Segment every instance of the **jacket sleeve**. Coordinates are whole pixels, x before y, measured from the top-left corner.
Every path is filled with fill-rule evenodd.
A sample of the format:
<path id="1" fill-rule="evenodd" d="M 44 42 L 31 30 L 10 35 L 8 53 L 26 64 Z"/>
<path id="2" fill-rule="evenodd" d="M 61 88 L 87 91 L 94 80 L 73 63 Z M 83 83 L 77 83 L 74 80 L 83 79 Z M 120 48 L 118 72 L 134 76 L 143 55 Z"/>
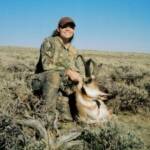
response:
<path id="1" fill-rule="evenodd" d="M 43 68 L 44 71 L 48 70 L 53 69 L 56 67 L 55 64 L 55 48 L 53 42 L 51 40 L 45 39 L 41 46 L 40 51 L 41 55 L 41 59 Z"/>
<path id="2" fill-rule="evenodd" d="M 76 63 L 77 51 L 74 55 L 74 57 L 72 59 L 70 66 L 71 69 L 76 71 L 79 72 L 79 70 L 76 66 L 75 63 Z"/>
<path id="3" fill-rule="evenodd" d="M 76 63 L 76 59 L 78 55 L 78 53 L 77 49 L 73 47 L 73 49 L 71 49 L 70 56 L 70 69 L 74 70 L 75 71 L 80 72 L 79 68 L 77 68 Z"/>

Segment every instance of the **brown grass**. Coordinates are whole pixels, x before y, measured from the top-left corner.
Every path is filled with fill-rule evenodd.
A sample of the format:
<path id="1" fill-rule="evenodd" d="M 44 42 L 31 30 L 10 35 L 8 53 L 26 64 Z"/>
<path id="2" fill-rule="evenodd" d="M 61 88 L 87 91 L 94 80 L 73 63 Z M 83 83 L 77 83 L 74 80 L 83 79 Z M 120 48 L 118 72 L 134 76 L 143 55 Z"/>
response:
<path id="1" fill-rule="evenodd" d="M 147 119 L 150 115 L 150 54 L 134 53 L 119 53 L 92 51 L 82 51 L 80 53 L 87 57 L 93 58 L 96 62 L 104 65 L 98 71 L 97 77 L 100 84 L 108 88 L 109 92 L 113 95 L 113 98 L 107 102 L 108 107 L 111 107 L 118 116 L 118 122 L 121 122 L 124 126 L 125 131 L 129 130 L 130 131 L 134 130 L 135 134 L 144 141 L 145 147 L 142 149 L 149 149 L 150 147 L 149 143 L 150 136 L 147 131 L 150 131 L 150 120 Z M 28 118 L 37 119 L 45 123 L 45 114 L 40 113 L 40 106 L 39 99 L 33 95 L 30 84 L 31 78 L 34 74 L 35 65 L 38 59 L 39 51 L 36 49 L 31 48 L 11 47 L 0 47 L 0 113 L 1 117 L 0 122 L 0 137 L 0 141 L 1 148 L 9 149 L 11 146 L 16 144 L 19 148 L 33 149 L 33 147 L 37 147 L 37 149 L 44 149 L 46 143 L 40 139 L 38 139 L 35 130 L 22 126 L 18 126 L 15 122 L 16 119 L 21 119 Z M 80 128 L 80 126 L 75 126 L 71 123 L 62 123 L 60 130 L 62 133 L 74 128 Z M 10 134 L 9 129 L 7 132 L 8 127 L 10 127 L 10 131 L 16 134 L 12 135 Z M 109 141 L 111 145 L 114 142 Z M 113 133 L 114 135 L 119 133 Z M 14 140 L 17 141 L 15 144 Z"/>

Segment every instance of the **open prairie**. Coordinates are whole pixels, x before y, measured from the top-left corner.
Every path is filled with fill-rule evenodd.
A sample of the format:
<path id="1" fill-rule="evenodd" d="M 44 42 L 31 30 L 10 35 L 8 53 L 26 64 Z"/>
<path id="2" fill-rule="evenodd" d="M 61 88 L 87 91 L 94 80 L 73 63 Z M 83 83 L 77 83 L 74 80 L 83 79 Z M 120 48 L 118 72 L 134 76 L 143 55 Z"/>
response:
<path id="1" fill-rule="evenodd" d="M 97 77 L 99 84 L 106 87 L 113 97 L 105 103 L 111 108 L 116 116 L 112 124 L 107 127 L 101 127 L 80 125 L 76 125 L 71 122 L 62 122 L 59 128 L 62 138 L 47 143 L 46 140 L 51 134 L 48 127 L 43 127 L 46 121 L 44 117 L 45 115 L 40 112 L 40 100 L 32 94 L 31 83 L 31 79 L 34 74 L 34 71 L 39 55 L 38 49 L 32 48 L 10 47 L 0 47 L 0 149 L 50 149 L 50 145 L 58 149 L 109 149 L 113 150 L 118 149 L 122 150 L 125 149 L 146 149 L 150 149 L 150 54 L 146 53 L 129 53 L 113 52 L 91 51 L 86 50 L 79 52 L 87 58 L 91 58 L 98 64 L 102 64 L 102 67 L 98 69 Z M 40 124 L 38 127 L 17 121 L 23 119 L 31 119 Z M 83 132 L 79 137 L 77 132 L 73 135 L 68 135 L 72 130 L 72 129 Z M 41 130 L 48 133 L 48 137 L 42 136 Z M 66 138 L 62 136 L 66 134 Z M 73 142 L 69 136 L 72 137 Z"/>

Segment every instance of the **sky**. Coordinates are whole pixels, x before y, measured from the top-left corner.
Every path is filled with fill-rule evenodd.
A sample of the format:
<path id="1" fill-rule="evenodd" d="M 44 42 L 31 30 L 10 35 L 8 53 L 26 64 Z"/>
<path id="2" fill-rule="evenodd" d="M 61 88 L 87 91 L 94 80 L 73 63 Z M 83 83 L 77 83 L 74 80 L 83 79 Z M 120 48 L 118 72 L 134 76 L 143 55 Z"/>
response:
<path id="1" fill-rule="evenodd" d="M 64 16 L 69 16 L 75 21 L 77 26 L 75 32 L 75 37 L 73 41 L 73 45 L 78 48 L 81 49 L 99 50 L 106 51 L 120 51 L 143 52 L 150 52 L 150 0 L 0 0 L 0 46 L 17 46 L 34 47 L 39 48 L 43 40 L 47 37 L 51 35 L 53 31 L 57 28 L 57 24 L 60 18 Z"/>

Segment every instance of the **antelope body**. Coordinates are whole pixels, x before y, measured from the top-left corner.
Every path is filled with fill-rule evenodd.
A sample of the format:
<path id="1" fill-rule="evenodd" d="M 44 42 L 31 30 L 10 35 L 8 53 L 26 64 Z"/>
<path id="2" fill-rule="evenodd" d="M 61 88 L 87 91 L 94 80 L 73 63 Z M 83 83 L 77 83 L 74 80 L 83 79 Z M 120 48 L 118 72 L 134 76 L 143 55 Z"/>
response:
<path id="1" fill-rule="evenodd" d="M 91 77 L 90 68 L 90 64 L 94 62 L 90 59 L 87 61 L 85 61 L 81 55 L 79 57 L 81 58 L 85 67 L 85 73 L 86 77 L 85 80 L 79 82 L 77 86 L 75 91 L 76 99 L 76 105 L 78 112 L 78 119 L 84 122 L 89 123 L 99 123 L 108 121 L 111 118 L 111 114 L 107 107 L 103 101 L 104 100 L 106 100 L 108 96 L 108 94 L 100 90 L 97 83 L 95 78 L 92 75 Z"/>

